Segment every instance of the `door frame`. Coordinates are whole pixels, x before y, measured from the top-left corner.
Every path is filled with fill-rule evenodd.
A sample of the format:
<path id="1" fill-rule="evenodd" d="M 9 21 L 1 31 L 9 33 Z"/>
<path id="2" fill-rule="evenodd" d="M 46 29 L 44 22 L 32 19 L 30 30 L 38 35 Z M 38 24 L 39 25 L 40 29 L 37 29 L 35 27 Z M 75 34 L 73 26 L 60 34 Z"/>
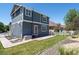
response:
<path id="1" fill-rule="evenodd" d="M 34 29 L 33 31 L 34 35 L 38 35 L 38 25 L 34 25 L 34 26 L 33 30 Z M 36 27 L 37 29 L 36 31 L 35 29 Z"/>

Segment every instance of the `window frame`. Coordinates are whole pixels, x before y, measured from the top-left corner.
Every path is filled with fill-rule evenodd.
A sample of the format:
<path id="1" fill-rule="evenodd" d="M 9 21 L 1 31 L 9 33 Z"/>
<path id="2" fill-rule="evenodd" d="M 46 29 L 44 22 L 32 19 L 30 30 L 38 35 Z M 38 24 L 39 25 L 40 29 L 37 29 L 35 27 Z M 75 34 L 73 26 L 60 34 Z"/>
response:
<path id="1" fill-rule="evenodd" d="M 47 18 L 44 14 L 42 17 L 42 22 L 47 22 Z"/>
<path id="2" fill-rule="evenodd" d="M 29 17 L 32 17 L 32 11 L 31 10 L 25 9 L 25 16 L 29 16 Z M 26 12 L 29 11 L 29 12 Z M 26 14 L 26 13 L 28 13 Z M 28 14 L 28 15 L 27 14 Z"/>
<path id="3" fill-rule="evenodd" d="M 47 30 L 47 25 L 41 25 L 41 30 L 42 32 L 46 32 Z M 45 28 L 44 30 L 42 29 Z"/>

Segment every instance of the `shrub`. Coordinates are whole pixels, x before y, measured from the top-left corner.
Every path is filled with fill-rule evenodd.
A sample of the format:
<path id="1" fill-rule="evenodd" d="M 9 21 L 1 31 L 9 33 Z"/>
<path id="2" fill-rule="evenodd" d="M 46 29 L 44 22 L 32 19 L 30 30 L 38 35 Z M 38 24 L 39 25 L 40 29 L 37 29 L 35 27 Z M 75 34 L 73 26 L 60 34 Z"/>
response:
<path id="1" fill-rule="evenodd" d="M 59 51 L 61 55 L 78 55 L 79 53 L 79 46 L 72 46 L 76 44 L 75 43 L 71 44 L 73 43 L 69 44 L 65 45 L 67 46 L 64 45 L 59 48 Z"/>

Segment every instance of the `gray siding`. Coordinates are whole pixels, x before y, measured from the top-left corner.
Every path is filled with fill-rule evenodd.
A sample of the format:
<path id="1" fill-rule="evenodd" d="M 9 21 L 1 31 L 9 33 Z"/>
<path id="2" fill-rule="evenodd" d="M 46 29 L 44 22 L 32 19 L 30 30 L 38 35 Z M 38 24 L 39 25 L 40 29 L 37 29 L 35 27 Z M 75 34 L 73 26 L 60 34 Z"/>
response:
<path id="1" fill-rule="evenodd" d="M 43 15 L 41 15 L 41 23 L 49 24 L 49 17 L 47 17 L 47 21 L 45 22 L 44 23 Z"/>
<path id="2" fill-rule="evenodd" d="M 45 36 L 49 34 L 49 29 L 48 25 L 46 25 L 47 27 L 47 31 L 43 32 L 42 33 L 41 26 L 43 25 L 39 24 L 34 24 L 36 23 L 32 24 L 32 31 L 34 31 L 34 25 L 38 25 L 38 37 L 43 36 Z M 33 32 L 33 34 L 34 34 L 34 33 Z"/>
<path id="3" fill-rule="evenodd" d="M 41 14 L 38 13 L 34 11 L 32 11 L 32 15 L 33 19 L 32 17 L 33 21 L 38 22 L 42 21 L 41 20 Z"/>
<path id="4" fill-rule="evenodd" d="M 43 25 L 39 25 L 39 36 L 45 36 L 49 34 L 49 29 L 47 24 L 46 27 L 47 25 L 47 29 L 44 33 L 41 29 L 41 26 Z"/>
<path id="5" fill-rule="evenodd" d="M 25 7 L 23 13 L 23 18 L 24 20 L 28 20 L 32 21 L 32 17 L 26 16 L 25 13 L 25 9 L 26 11 Z"/>
<path id="6" fill-rule="evenodd" d="M 14 25 L 11 25 L 11 32 L 13 37 L 22 37 L 26 35 L 33 35 L 34 33 L 34 25 L 38 25 L 38 37 L 43 36 L 45 36 L 49 34 L 49 27 L 50 26 L 46 25 L 47 27 L 47 31 L 43 32 L 42 32 L 41 28 L 42 24 L 31 23 L 27 22 L 20 22 L 18 21 L 24 20 L 28 20 L 32 21 L 39 22 L 43 23 L 43 26 L 45 24 L 49 24 L 49 17 L 47 17 L 47 22 L 42 21 L 44 20 L 42 16 L 44 15 L 42 14 L 41 14 L 32 10 L 32 16 L 30 17 L 25 15 L 25 9 L 27 8 L 21 7 L 21 13 L 12 19 L 12 24 Z M 17 24 L 17 22 L 18 22 L 18 23 Z M 16 24 L 13 24 L 14 23 Z"/>
<path id="7" fill-rule="evenodd" d="M 24 22 L 23 23 L 23 34 L 22 32 L 23 36 L 26 35 L 32 35 L 32 23 Z"/>

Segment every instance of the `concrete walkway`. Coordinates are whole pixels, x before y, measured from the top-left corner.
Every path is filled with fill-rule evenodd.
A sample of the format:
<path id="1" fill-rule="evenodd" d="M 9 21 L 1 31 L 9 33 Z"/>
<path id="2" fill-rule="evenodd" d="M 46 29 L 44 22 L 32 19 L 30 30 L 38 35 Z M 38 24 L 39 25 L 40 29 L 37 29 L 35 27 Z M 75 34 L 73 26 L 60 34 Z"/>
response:
<path id="1" fill-rule="evenodd" d="M 36 40 L 42 40 L 50 38 L 56 36 L 56 35 L 52 36 L 47 36 L 38 38 L 26 40 L 22 40 L 21 42 L 13 43 L 9 41 L 11 40 L 6 39 L 4 36 L 0 37 L 0 40 L 4 48 L 8 48 L 11 47 L 25 43 Z"/>

